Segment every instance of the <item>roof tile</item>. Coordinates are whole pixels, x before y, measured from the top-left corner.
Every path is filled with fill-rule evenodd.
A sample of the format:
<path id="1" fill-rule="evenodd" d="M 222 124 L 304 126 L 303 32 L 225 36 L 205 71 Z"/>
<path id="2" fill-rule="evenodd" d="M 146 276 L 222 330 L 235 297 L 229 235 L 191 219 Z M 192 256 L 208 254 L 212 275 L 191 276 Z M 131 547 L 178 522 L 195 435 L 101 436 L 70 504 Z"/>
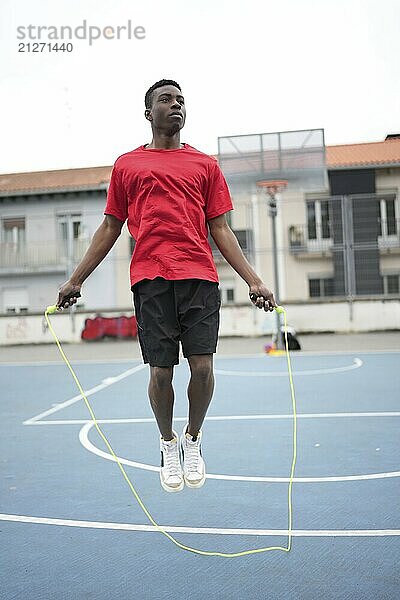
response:
<path id="1" fill-rule="evenodd" d="M 380 142 L 327 146 L 326 149 L 326 160 L 328 168 L 349 167 L 381 166 L 386 165 L 400 164 L 400 139 L 390 139 Z"/>
<path id="2" fill-rule="evenodd" d="M 97 167 L 59 170 L 6 174 L 0 175 L 0 193 L 11 192 L 35 192 L 42 193 L 59 189 L 75 190 L 96 187 L 109 182 L 112 168 L 112 166 L 106 166 L 104 167 Z"/>

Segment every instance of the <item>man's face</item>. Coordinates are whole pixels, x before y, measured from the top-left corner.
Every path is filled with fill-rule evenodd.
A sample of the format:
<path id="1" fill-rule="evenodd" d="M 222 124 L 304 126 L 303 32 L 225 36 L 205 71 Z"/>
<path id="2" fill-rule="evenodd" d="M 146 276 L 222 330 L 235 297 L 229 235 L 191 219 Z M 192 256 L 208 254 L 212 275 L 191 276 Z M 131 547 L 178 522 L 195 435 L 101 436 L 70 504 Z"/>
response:
<path id="1" fill-rule="evenodd" d="M 167 85 L 156 89 L 153 93 L 152 109 L 146 109 L 145 116 L 152 124 L 157 129 L 165 131 L 170 135 L 175 133 L 182 129 L 185 123 L 186 113 L 184 98 L 181 91 L 173 85 Z"/>

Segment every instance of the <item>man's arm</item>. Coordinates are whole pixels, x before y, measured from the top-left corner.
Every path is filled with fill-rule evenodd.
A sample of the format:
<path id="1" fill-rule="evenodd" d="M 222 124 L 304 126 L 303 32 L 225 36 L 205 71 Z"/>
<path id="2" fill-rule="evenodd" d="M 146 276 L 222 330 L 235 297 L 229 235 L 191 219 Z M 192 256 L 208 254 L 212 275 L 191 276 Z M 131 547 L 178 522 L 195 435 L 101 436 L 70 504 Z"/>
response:
<path id="1" fill-rule="evenodd" d="M 274 297 L 271 291 L 267 288 L 245 257 L 235 236 L 228 224 L 224 214 L 209 220 L 208 223 L 211 235 L 221 253 L 227 261 L 249 286 L 249 294 L 255 294 L 257 299 L 252 301 L 257 307 L 262 308 L 266 311 L 272 311 L 276 305 Z"/>
<path id="2" fill-rule="evenodd" d="M 113 246 L 120 235 L 123 223 L 115 217 L 111 215 L 106 215 L 103 221 L 96 231 L 84 256 L 72 274 L 69 280 L 60 288 L 57 303 L 58 308 L 67 308 L 76 303 L 82 284 L 101 262 L 106 256 Z"/>

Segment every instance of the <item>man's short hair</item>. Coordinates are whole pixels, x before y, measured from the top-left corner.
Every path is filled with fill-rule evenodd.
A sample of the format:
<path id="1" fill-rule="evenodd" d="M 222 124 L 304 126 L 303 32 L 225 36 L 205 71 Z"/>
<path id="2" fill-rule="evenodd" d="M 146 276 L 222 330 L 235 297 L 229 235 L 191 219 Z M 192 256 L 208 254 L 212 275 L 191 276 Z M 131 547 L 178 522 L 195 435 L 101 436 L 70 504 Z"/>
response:
<path id="1" fill-rule="evenodd" d="M 152 106 L 153 96 L 153 92 L 157 89 L 164 86 L 169 85 L 171 85 L 177 88 L 181 91 L 181 87 L 180 86 L 176 81 L 167 79 L 163 79 L 153 84 L 147 91 L 145 95 L 145 105 L 146 109 L 150 109 Z"/>

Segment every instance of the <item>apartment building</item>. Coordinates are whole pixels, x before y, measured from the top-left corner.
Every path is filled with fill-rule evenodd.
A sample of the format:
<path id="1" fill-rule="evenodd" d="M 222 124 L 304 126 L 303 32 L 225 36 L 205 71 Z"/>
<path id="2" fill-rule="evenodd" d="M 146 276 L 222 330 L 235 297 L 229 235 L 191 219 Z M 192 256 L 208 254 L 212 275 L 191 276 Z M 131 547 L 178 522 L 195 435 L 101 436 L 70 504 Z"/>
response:
<path id="1" fill-rule="evenodd" d="M 94 232 L 102 219 L 111 167 L 92 168 L 0 175 L 0 313 L 22 313 L 41 312 L 45 306 L 55 301 L 58 288 L 68 277 L 82 257 Z M 115 249 L 105 261 L 103 267 L 94 273 L 85 289 L 85 294 L 81 306 L 97 309 L 118 307 L 127 302 L 127 296 L 123 298 L 123 290 L 117 285 L 122 263 L 126 271 L 125 259 L 119 260 L 120 247 Z"/>
<path id="2" fill-rule="evenodd" d="M 393 135 L 380 142 L 325 147 L 323 129 L 221 138 L 218 160 L 230 186 L 235 208 L 227 217 L 246 256 L 268 285 L 274 287 L 274 252 L 270 198 L 256 183 L 260 181 L 284 180 L 288 183 L 276 196 L 276 245 L 281 302 L 329 301 L 335 298 L 380 297 L 392 298 L 399 295 L 400 275 L 399 193 L 400 185 L 400 136 Z M 0 175 L 0 313 L 41 312 L 44 306 L 54 301 L 57 289 L 67 278 L 83 255 L 94 232 L 102 220 L 111 166 L 81 169 Z M 134 243 L 124 226 L 122 236 L 102 265 L 86 282 L 81 307 L 90 311 L 127 310 L 132 306 L 129 285 L 129 263 Z M 225 306 L 248 303 L 248 287 L 224 260 L 211 241 L 220 279 L 222 299 Z"/>

